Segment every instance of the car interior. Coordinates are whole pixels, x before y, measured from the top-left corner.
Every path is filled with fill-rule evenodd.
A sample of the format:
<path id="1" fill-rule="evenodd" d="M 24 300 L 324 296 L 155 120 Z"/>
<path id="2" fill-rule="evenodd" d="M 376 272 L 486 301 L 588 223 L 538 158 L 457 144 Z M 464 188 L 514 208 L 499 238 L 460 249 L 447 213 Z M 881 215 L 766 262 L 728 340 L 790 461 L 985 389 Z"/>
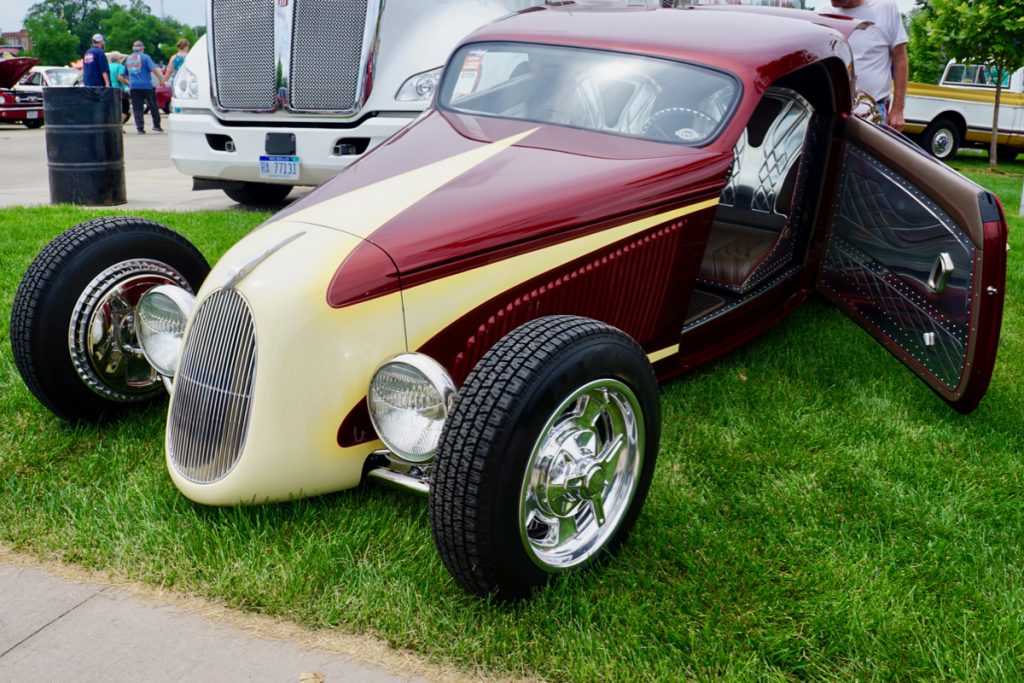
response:
<path id="1" fill-rule="evenodd" d="M 812 157 L 823 147 L 823 136 L 827 135 L 828 117 L 816 115 L 813 105 L 794 89 L 773 86 L 767 90 L 734 149 L 734 161 L 712 224 L 699 272 L 698 281 L 687 312 L 684 330 L 715 319 L 799 270 L 809 245 L 811 225 L 803 219 L 806 206 L 804 191 L 811 176 Z"/>

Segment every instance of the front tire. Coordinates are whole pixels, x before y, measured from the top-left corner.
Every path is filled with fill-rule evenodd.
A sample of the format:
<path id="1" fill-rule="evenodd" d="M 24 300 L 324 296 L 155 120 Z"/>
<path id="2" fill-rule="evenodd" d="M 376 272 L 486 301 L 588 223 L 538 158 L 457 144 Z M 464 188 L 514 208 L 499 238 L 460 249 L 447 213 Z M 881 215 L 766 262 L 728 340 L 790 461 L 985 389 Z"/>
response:
<path id="1" fill-rule="evenodd" d="M 25 119 L 23 122 L 27 129 L 36 129 L 41 128 L 44 124 L 44 119 Z"/>
<path id="2" fill-rule="evenodd" d="M 267 183 L 243 182 L 240 187 L 232 187 L 224 188 L 225 194 L 231 199 L 239 204 L 264 207 L 277 205 L 281 204 L 291 191 L 293 186 Z"/>
<path id="3" fill-rule="evenodd" d="M 961 144 L 960 135 L 960 130 L 956 123 L 946 118 L 939 118 L 932 122 L 923 133 L 922 142 L 923 148 L 939 160 L 946 161 L 952 159 L 956 154 Z"/>
<path id="4" fill-rule="evenodd" d="M 134 330 L 134 306 L 145 291 L 160 284 L 173 284 L 196 292 L 210 270 L 204 256 L 182 236 L 156 222 L 131 217 L 107 217 L 84 222 L 57 236 L 34 260 L 20 283 L 11 310 L 10 337 L 15 363 L 26 385 L 39 401 L 59 417 L 69 421 L 93 421 L 165 395 L 161 379 L 141 354 Z"/>
<path id="5" fill-rule="evenodd" d="M 654 373 L 642 349 L 627 334 L 595 320 L 566 316 L 540 318 L 512 331 L 485 354 L 460 390 L 441 436 L 428 508 L 433 537 L 442 560 L 458 583 L 470 592 L 503 600 L 521 599 L 560 573 L 584 569 L 615 551 L 626 538 L 643 505 L 654 470 L 660 431 L 659 397 Z"/>

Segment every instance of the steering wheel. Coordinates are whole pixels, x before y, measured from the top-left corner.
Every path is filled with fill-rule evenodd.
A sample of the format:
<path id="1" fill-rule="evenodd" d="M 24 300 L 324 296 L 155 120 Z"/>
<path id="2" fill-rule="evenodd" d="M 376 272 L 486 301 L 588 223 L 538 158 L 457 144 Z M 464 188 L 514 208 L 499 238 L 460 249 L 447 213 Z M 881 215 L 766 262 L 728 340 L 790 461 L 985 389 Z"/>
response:
<path id="1" fill-rule="evenodd" d="M 696 142 L 705 138 L 712 132 L 717 125 L 718 121 L 701 111 L 687 107 L 665 107 L 655 112 L 649 117 L 640 130 L 641 135 L 650 139 L 674 142 Z"/>

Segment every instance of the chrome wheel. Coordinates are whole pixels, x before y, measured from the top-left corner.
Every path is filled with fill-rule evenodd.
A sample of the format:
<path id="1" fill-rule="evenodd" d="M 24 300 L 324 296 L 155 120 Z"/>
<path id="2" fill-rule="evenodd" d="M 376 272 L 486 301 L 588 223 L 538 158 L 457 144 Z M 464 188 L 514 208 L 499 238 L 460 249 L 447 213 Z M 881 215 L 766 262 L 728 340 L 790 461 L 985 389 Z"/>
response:
<path id="1" fill-rule="evenodd" d="M 931 153 L 938 158 L 945 158 L 950 155 L 953 145 L 954 133 L 945 127 L 936 131 L 931 138 Z"/>
<path id="2" fill-rule="evenodd" d="M 626 513 L 637 489 L 643 464 L 644 432 L 639 401 L 628 385 L 613 379 L 600 379 L 582 386 L 565 399 L 548 419 L 532 451 L 526 470 L 520 496 L 519 524 L 522 543 L 533 564 L 548 572 L 562 571 L 585 563 L 601 551 L 615 532 Z"/>
<path id="3" fill-rule="evenodd" d="M 145 400 L 162 390 L 162 380 L 145 358 L 138 343 L 135 328 L 135 306 L 143 293 L 158 285 L 172 284 L 191 290 L 184 276 L 167 264 L 156 260 L 136 259 L 115 264 L 95 277 L 82 292 L 72 312 L 69 328 L 68 345 L 74 367 L 81 380 L 94 392 L 107 399 L 127 403 Z"/>

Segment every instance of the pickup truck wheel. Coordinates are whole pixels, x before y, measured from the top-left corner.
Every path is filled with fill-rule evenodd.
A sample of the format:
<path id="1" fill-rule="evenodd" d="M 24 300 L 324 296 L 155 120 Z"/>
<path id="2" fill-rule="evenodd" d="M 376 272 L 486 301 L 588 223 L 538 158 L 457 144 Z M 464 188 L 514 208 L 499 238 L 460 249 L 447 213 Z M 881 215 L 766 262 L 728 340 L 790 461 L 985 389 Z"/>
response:
<path id="1" fill-rule="evenodd" d="M 945 118 L 940 118 L 929 124 L 922 137 L 922 144 L 925 149 L 936 158 L 945 161 L 955 156 L 960 146 L 960 135 L 958 126 L 950 120 Z"/>
<path id="2" fill-rule="evenodd" d="M 1016 147 L 1012 147 L 1008 145 L 999 145 L 997 148 L 997 157 L 998 161 L 1006 163 L 1011 162 L 1016 160 L 1021 150 Z"/>
<path id="3" fill-rule="evenodd" d="M 626 538 L 643 505 L 654 470 L 660 431 L 659 395 L 654 374 L 643 350 L 627 334 L 595 320 L 566 316 L 540 318 L 510 332 L 484 355 L 457 395 L 440 440 L 428 508 L 433 537 L 442 560 L 458 583 L 470 592 L 503 600 L 521 599 L 558 574 L 587 568 L 616 550 Z"/>
<path id="4" fill-rule="evenodd" d="M 23 121 L 23 122 L 27 129 L 38 129 L 44 125 L 44 119 L 27 119 Z"/>
<path id="5" fill-rule="evenodd" d="M 282 203 L 291 191 L 293 186 L 267 183 L 244 182 L 238 187 L 224 188 L 225 194 L 234 201 L 240 204 L 254 206 L 273 206 Z"/>
<path id="6" fill-rule="evenodd" d="M 107 217 L 84 222 L 59 235 L 36 256 L 20 283 L 12 305 L 10 339 L 16 365 L 28 389 L 54 414 L 69 421 L 93 421 L 105 416 L 115 416 L 126 409 L 165 395 L 162 380 L 141 354 L 134 328 L 134 307 L 143 293 L 156 285 L 173 284 L 196 292 L 210 269 L 205 259 L 186 239 L 159 223 L 131 217 Z"/>

